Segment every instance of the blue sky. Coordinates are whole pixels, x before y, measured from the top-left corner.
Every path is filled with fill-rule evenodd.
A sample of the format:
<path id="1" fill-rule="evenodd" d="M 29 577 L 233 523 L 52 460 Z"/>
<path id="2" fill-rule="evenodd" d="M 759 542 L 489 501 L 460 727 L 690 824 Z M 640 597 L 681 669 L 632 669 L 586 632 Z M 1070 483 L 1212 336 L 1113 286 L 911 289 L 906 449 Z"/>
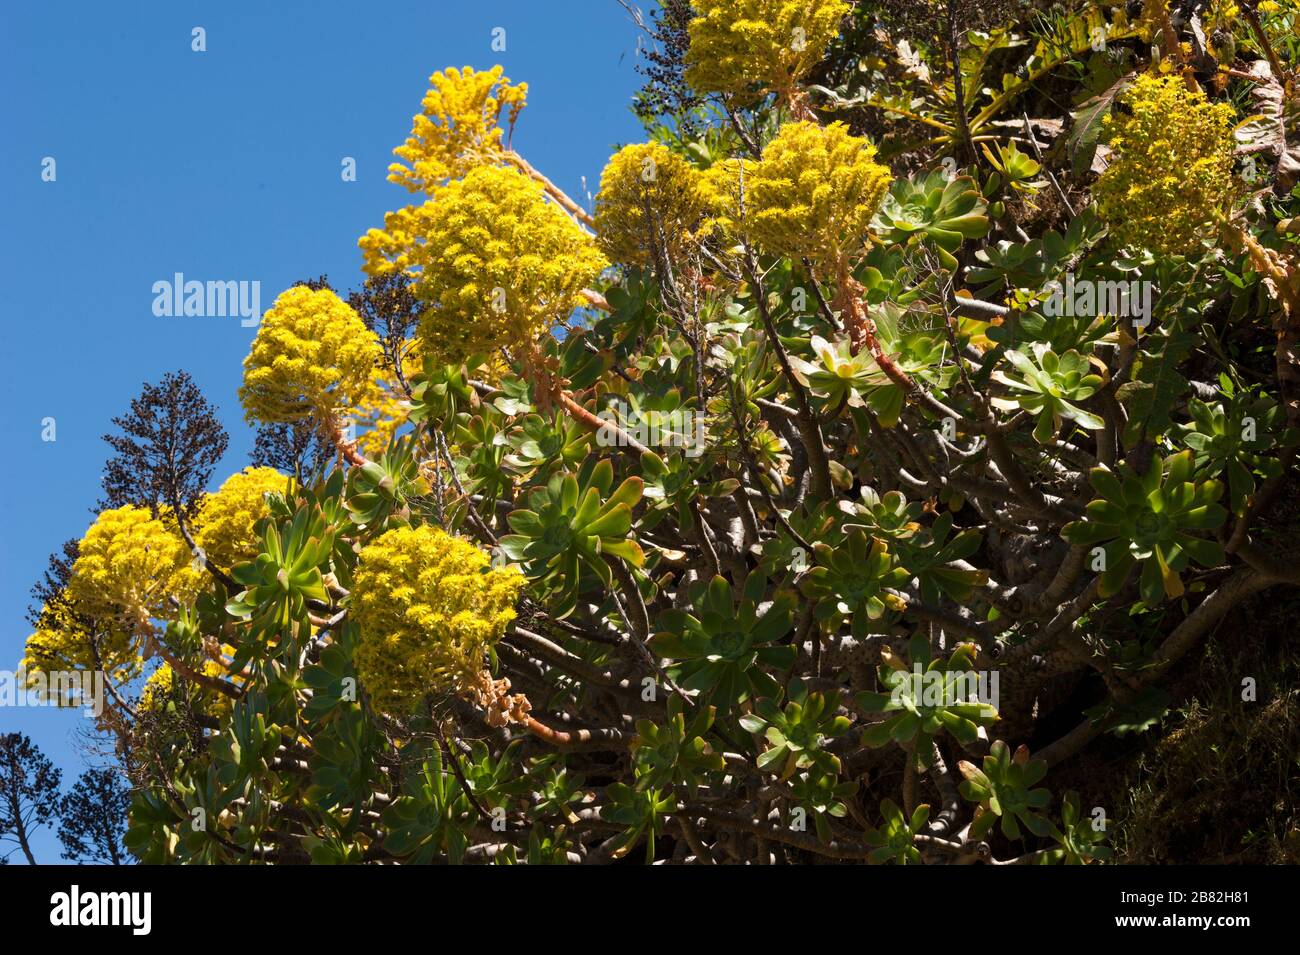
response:
<path id="1" fill-rule="evenodd" d="M 515 147 L 571 195 L 581 196 L 583 175 L 593 193 L 611 147 L 642 138 L 628 103 L 639 83 L 634 68 L 638 32 L 616 0 L 442 0 L 374 5 L 326 0 L 99 3 L 13 0 L 0 11 L 0 83 L 6 91 L 0 126 L 0 321 L 0 395 L 7 466 L 0 469 L 3 530 L 0 545 L 0 670 L 16 667 L 28 629 L 22 612 L 49 553 L 88 527 L 107 447 L 99 438 L 145 382 L 184 367 L 219 409 L 232 441 L 214 482 L 245 465 L 253 441 L 236 400 L 241 362 L 254 332 L 235 318 L 155 318 L 151 285 L 182 271 L 188 279 L 260 281 L 263 310 L 293 281 L 325 273 L 340 291 L 361 283 L 357 238 L 409 195 L 384 179 L 392 148 L 404 140 L 432 72 L 448 66 L 504 67 L 511 80 L 529 82 L 529 103 L 515 132 Z M 83 719 L 44 708 L 1 708 L 0 732 L 25 731 L 64 771 L 65 789 L 85 767 L 72 739 Z M 58 840 L 47 830 L 35 842 L 38 862 L 58 862 Z M 357 182 L 342 182 L 341 161 L 356 158 Z M 191 30 L 205 28 L 207 52 L 191 51 Z M 43 158 L 55 158 L 57 181 L 41 181 Z M 56 441 L 42 441 L 42 419 L 56 421 Z M 495 27 L 505 28 L 505 52 L 491 50 Z"/>

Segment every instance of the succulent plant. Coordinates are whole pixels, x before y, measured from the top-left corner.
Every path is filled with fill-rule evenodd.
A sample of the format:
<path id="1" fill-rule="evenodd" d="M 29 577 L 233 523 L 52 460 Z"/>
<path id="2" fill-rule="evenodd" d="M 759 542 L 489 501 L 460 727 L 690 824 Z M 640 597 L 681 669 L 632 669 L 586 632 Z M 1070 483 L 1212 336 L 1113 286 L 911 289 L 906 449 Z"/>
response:
<path id="1" fill-rule="evenodd" d="M 561 605 L 557 616 L 565 616 L 575 607 L 582 567 L 593 572 L 605 588 L 613 585 L 613 575 L 606 558 L 621 559 L 640 567 L 645 558 L 639 545 L 628 536 L 632 525 L 632 508 L 641 498 L 643 483 L 639 477 L 628 477 L 611 493 L 614 469 L 608 460 L 602 460 L 581 477 L 569 472 L 553 475 L 544 487 L 534 488 L 529 496 L 530 508 L 512 511 L 507 518 L 514 533 L 500 538 L 499 545 L 509 559 L 522 562 L 528 578 L 553 586 Z"/>
<path id="2" fill-rule="evenodd" d="M 1034 787 L 1047 773 L 1047 764 L 1041 760 L 1032 760 L 1027 747 L 1020 745 L 1013 755 L 1004 740 L 996 740 L 982 762 L 982 769 L 965 760 L 959 762 L 957 767 L 966 780 L 958 787 L 962 797 L 978 804 L 970 835 L 974 839 L 983 839 L 999 819 L 1002 833 L 1010 839 L 1021 839 L 1021 825 L 1034 835 L 1042 837 L 1050 834 L 1052 826 L 1049 820 L 1039 812 L 1050 804 L 1050 790 Z"/>
<path id="3" fill-rule="evenodd" d="M 866 842 L 877 847 L 868 856 L 868 861 L 873 864 L 882 864 L 890 862 L 901 865 L 916 864 L 921 861 L 920 851 L 915 847 L 915 835 L 921 832 L 929 820 L 930 808 L 929 804 L 921 804 L 916 807 L 909 819 L 902 810 L 893 800 L 887 798 L 881 801 L 880 807 L 883 818 L 882 825 L 866 832 Z"/>
<path id="4" fill-rule="evenodd" d="M 467 449 L 467 453 L 456 462 L 463 486 L 469 494 L 478 494 L 490 500 L 509 494 L 514 485 L 514 476 L 505 463 L 510 446 L 491 408 L 482 408 L 483 413 L 458 422 L 452 430 L 451 438 L 459 446 Z"/>
<path id="5" fill-rule="evenodd" d="M 1281 462 L 1269 453 L 1277 448 L 1280 439 L 1294 440 L 1290 435 L 1280 436 L 1277 432 L 1284 419 L 1276 402 L 1247 391 L 1229 392 L 1227 403 L 1219 402 L 1212 405 L 1197 398 L 1188 399 L 1188 409 L 1193 421 L 1178 429 L 1183 443 L 1194 452 L 1198 475 L 1226 478 L 1229 504 L 1233 512 L 1240 513 L 1256 490 L 1256 475 L 1271 478 L 1281 473 Z"/>
<path id="6" fill-rule="evenodd" d="M 333 532 L 327 529 L 319 515 L 313 516 L 307 507 L 301 507 L 290 522 L 280 524 L 268 523 L 263 534 L 263 550 L 253 562 L 239 565 L 232 569 L 231 576 L 246 588 L 227 604 L 227 610 L 235 617 L 254 620 L 264 632 L 276 631 L 292 622 L 305 620 L 308 600 L 325 601 L 329 599 L 320 568 L 326 561 L 333 547 Z"/>
<path id="7" fill-rule="evenodd" d="M 818 360 L 814 363 L 792 355 L 790 361 L 796 375 L 819 399 L 822 406 L 833 411 L 842 407 L 871 409 L 885 427 L 892 427 L 897 423 L 905 398 L 904 392 L 877 364 L 870 352 L 864 349 L 853 355 L 849 341 L 843 338 L 833 343 L 814 335 L 809 343 Z M 898 367 L 912 377 L 946 384 L 947 376 L 938 368 L 943 352 L 942 336 L 928 333 L 901 333 L 898 326 L 904 315 L 895 305 L 883 305 L 877 312 L 877 335 L 882 347 L 889 353 Z"/>
<path id="8" fill-rule="evenodd" d="M 505 463 L 525 473 L 538 470 L 545 472 L 553 467 L 567 469 L 579 465 L 588 452 L 592 435 L 569 417 L 557 413 L 548 420 L 537 414 L 526 414 L 520 423 L 520 430 L 511 434 L 507 439 L 513 451 L 504 458 Z"/>
<path id="9" fill-rule="evenodd" d="M 863 350 L 853 355 L 849 340 L 843 339 L 833 343 L 819 336 L 812 336 L 811 347 L 818 360 L 815 364 L 793 355 L 790 360 L 802 384 L 811 388 L 831 409 L 846 403 L 850 407 L 866 407 L 863 395 L 890 381 L 878 366 L 869 351 Z"/>
<path id="10" fill-rule="evenodd" d="M 415 456 L 412 438 L 396 440 L 379 459 L 355 468 L 349 473 L 346 499 L 352 521 L 359 526 L 383 529 L 393 520 L 404 521 L 408 518 L 412 500 L 429 493 L 429 486 L 422 476 Z"/>
<path id="11" fill-rule="evenodd" d="M 863 691 L 854 698 L 864 712 L 893 714 L 886 719 L 869 724 L 863 734 L 863 745 L 878 747 L 893 741 L 911 748 L 919 767 L 929 767 L 933 758 L 932 738 L 944 730 L 962 744 L 975 743 L 980 727 L 990 726 L 998 717 L 994 705 L 980 701 L 972 686 L 976 678 L 973 669 L 974 646 L 967 644 L 958 645 L 947 660 L 932 656 L 928 638 L 920 633 L 909 641 L 910 666 L 887 649 L 882 650 L 884 665 L 878 669 L 879 681 L 888 692 Z"/>
<path id="12" fill-rule="evenodd" d="M 927 173 L 895 181 L 877 213 L 872 228 L 887 241 L 902 243 L 923 239 L 932 241 L 944 266 L 952 270 L 957 266 L 953 254 L 965 239 L 980 238 L 987 233 L 989 225 L 985 204 L 974 180 L 967 176 L 949 177 L 941 167 Z"/>
<path id="13" fill-rule="evenodd" d="M 1185 451 L 1165 459 L 1155 455 L 1145 475 L 1140 476 L 1124 464 L 1116 473 L 1104 467 L 1093 468 L 1089 478 L 1099 497 L 1088 503 L 1085 518 L 1067 525 L 1061 534 L 1072 543 L 1084 546 L 1102 545 L 1104 559 L 1098 595 L 1108 597 L 1120 590 L 1134 564 L 1141 564 L 1140 595 L 1149 607 L 1185 593 L 1180 573 L 1191 561 L 1212 567 L 1224 558 L 1221 544 L 1196 534 L 1219 527 L 1227 518 L 1227 510 L 1217 503 L 1225 488 L 1218 480 L 1195 481 L 1193 452 Z"/>
<path id="14" fill-rule="evenodd" d="M 1105 229 L 1091 210 L 1085 210 L 1070 221 L 1064 233 L 1049 229 L 1040 237 L 1024 242 L 1015 242 L 1004 239 L 977 249 L 974 258 L 978 264 L 972 265 L 966 274 L 967 279 L 985 292 L 1006 287 L 1029 289 L 1038 288 L 1067 268 L 1069 263 L 1076 260 L 1105 234 Z"/>
<path id="15" fill-rule="evenodd" d="M 471 808 L 455 775 L 445 770 L 442 754 L 435 748 L 417 771 L 408 775 L 401 792 L 384 813 L 384 821 L 389 830 L 384 844 L 388 850 L 417 864 L 428 861 L 443 853 L 454 863 L 461 860 L 468 845 L 468 835 L 461 822 L 461 815 Z"/>
<path id="16" fill-rule="evenodd" d="M 864 485 L 859 492 L 861 503 L 855 503 L 854 510 L 873 534 L 895 540 L 911 536 L 922 528 L 921 520 L 925 507 L 919 502 L 909 502 L 905 494 L 896 490 L 887 491 L 882 495 L 872 487 Z"/>
<path id="17" fill-rule="evenodd" d="M 829 843 L 833 835 L 830 825 L 830 818 L 844 818 L 848 811 L 845 800 L 852 796 L 857 789 L 857 781 L 840 781 L 835 773 L 823 772 L 814 769 L 799 775 L 790 782 L 790 788 L 794 799 L 805 812 L 811 814 L 819 840 L 823 843 Z"/>
<path id="18" fill-rule="evenodd" d="M 822 542 L 814 544 L 816 564 L 803 580 L 802 590 L 809 599 L 816 601 L 815 616 L 828 629 L 835 629 L 847 621 L 854 636 L 860 638 L 867 634 L 873 621 L 880 620 L 888 611 L 901 612 L 905 605 L 903 599 L 888 590 L 905 584 L 910 578 L 908 571 L 897 563 L 884 539 L 870 537 L 860 529 L 849 533 L 843 546 L 833 548 Z"/>
<path id="19" fill-rule="evenodd" d="M 1081 812 L 1079 794 L 1070 790 L 1063 797 L 1061 811 L 1062 824 L 1060 828 L 1052 826 L 1052 836 L 1058 844 L 1056 848 L 1048 850 L 1043 854 L 1041 861 L 1046 864 L 1059 862 L 1070 866 L 1109 861 L 1114 854 L 1110 848 L 1102 844 L 1106 838 L 1105 828 L 1098 829 Z"/>
<path id="20" fill-rule="evenodd" d="M 610 805 L 602 818 L 625 827 L 611 853 L 613 859 L 623 858 L 644 838 L 646 845 L 646 862 L 654 859 L 656 840 L 662 833 L 665 817 L 677 809 L 676 799 L 670 791 L 666 792 L 653 787 L 643 789 L 631 787 L 623 783 L 613 783 L 606 790 Z"/>
<path id="21" fill-rule="evenodd" d="M 632 744 L 638 789 L 679 785 L 689 794 L 693 794 L 704 780 L 705 774 L 722 771 L 725 767 L 725 760 L 704 738 L 713 724 L 716 711 L 712 706 L 698 707 L 688 723 L 684 711 L 681 697 L 675 694 L 667 702 L 667 721 L 661 725 L 647 719 L 637 720 L 637 735 Z"/>
<path id="22" fill-rule="evenodd" d="M 667 672 L 688 691 L 699 691 L 701 701 L 729 708 L 735 703 L 753 697 L 778 695 L 781 687 L 762 667 L 781 670 L 794 664 L 796 647 L 774 643 L 790 630 L 792 602 L 787 595 L 778 595 L 760 616 L 753 594 L 761 594 L 765 583 L 758 574 L 751 574 L 738 601 L 727 578 L 717 576 L 694 594 L 691 611 L 669 609 L 660 616 L 659 630 L 650 641 L 651 649 L 663 659 L 673 661 Z"/>
<path id="23" fill-rule="evenodd" d="M 843 734 L 850 726 L 849 718 L 837 714 L 839 694 L 834 691 L 828 694 L 810 692 L 800 680 L 791 685 L 788 703 L 782 708 L 769 698 L 756 700 L 753 712 L 740 718 L 740 725 L 748 732 L 763 735 L 769 747 L 758 756 L 756 764 L 759 769 L 778 773 L 782 781 L 789 779 L 798 770 L 815 768 L 821 772 L 838 774 L 840 767 L 839 759 L 824 749 L 824 743 Z"/>
<path id="24" fill-rule="evenodd" d="M 994 144 L 994 148 L 990 149 L 988 144 L 981 144 L 982 151 L 995 171 L 990 177 L 986 192 L 991 195 L 1005 183 L 1019 191 L 1031 192 L 1045 185 L 1045 181 L 1032 181 L 1042 169 L 1041 164 L 1020 150 L 1014 140 L 1008 140 L 1005 144 L 1000 142 Z"/>
<path id="25" fill-rule="evenodd" d="M 471 410 L 478 405 L 478 399 L 466 376 L 464 364 L 446 365 L 439 364 L 430 357 L 425 358 L 421 372 L 411 380 L 412 401 L 408 419 L 416 424 L 430 418 L 436 421 L 450 421 L 458 412 Z M 473 367 L 480 363 L 477 358 L 471 358 L 468 366 Z"/>
<path id="26" fill-rule="evenodd" d="M 892 545 L 900 563 L 907 569 L 915 580 L 922 601 L 932 605 L 939 603 L 942 596 L 961 604 L 968 602 L 975 587 L 984 585 L 988 578 L 987 571 L 952 566 L 956 562 L 973 556 L 982 544 L 982 533 L 973 527 L 952 535 L 953 519 L 952 513 L 944 513 L 935 518 L 930 526 L 898 537 Z"/>
<path id="27" fill-rule="evenodd" d="M 1032 345 L 1032 358 L 1017 350 L 1006 350 L 1005 357 L 1017 373 L 1013 375 L 999 370 L 993 373 L 993 379 L 1020 393 L 1010 398 L 994 398 L 992 404 L 1003 410 L 1010 410 L 1018 407 L 1036 416 L 1034 439 L 1044 444 L 1053 439 L 1059 431 L 1063 420 L 1069 420 L 1086 429 L 1099 430 L 1105 426 L 1101 418 L 1080 408 L 1077 404 L 1093 396 L 1103 384 L 1102 377 L 1093 372 L 1087 358 L 1072 350 L 1058 356 L 1045 342 Z"/>

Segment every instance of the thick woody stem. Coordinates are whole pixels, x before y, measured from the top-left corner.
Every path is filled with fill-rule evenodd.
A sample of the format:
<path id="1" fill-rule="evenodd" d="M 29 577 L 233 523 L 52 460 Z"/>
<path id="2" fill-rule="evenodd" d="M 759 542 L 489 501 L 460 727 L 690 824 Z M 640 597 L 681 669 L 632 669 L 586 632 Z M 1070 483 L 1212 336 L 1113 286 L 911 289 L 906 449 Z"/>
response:
<path id="1" fill-rule="evenodd" d="M 1152 666 L 1141 684 L 1116 695 L 1117 701 L 1122 703 L 1136 696 L 1144 686 L 1184 655 L 1237 604 L 1248 597 L 1280 581 L 1250 568 L 1244 568 L 1228 579 L 1196 607 L 1170 634 L 1155 653 Z M 1065 735 L 1036 753 L 1034 757 L 1055 765 L 1080 750 L 1105 730 L 1104 722 L 1087 719 Z"/>
<path id="2" fill-rule="evenodd" d="M 884 351 L 877 338 L 877 327 L 862 298 L 863 288 L 849 272 L 847 262 L 841 258 L 838 269 L 837 300 L 849 330 L 851 347 L 855 355 L 865 346 L 881 370 L 890 380 L 910 394 L 918 391 L 917 385 Z"/>
<path id="3" fill-rule="evenodd" d="M 752 252 L 747 252 L 745 267 L 754 290 L 755 303 L 770 345 L 790 386 L 796 410 L 796 425 L 809 460 L 813 496 L 820 500 L 831 498 L 833 488 L 823 434 L 803 386 L 793 370 L 769 312 L 766 295 Z"/>
<path id="4" fill-rule="evenodd" d="M 642 454 L 648 453 L 649 449 L 634 438 L 613 421 L 601 419 L 579 403 L 565 389 L 557 389 L 554 395 L 556 401 L 570 417 L 596 434 L 605 433 L 613 436 L 618 444 Z"/>
<path id="5" fill-rule="evenodd" d="M 886 354 L 877 336 L 877 326 L 870 315 L 863 297 L 864 289 L 848 271 L 846 264 L 842 263 L 838 274 L 837 300 L 849 330 L 851 350 L 855 355 L 865 346 L 881 371 L 911 399 L 919 401 L 941 417 L 950 417 L 957 423 L 969 428 L 974 425 L 964 415 L 944 404 L 928 392 L 897 365 L 892 356 Z"/>
<path id="6" fill-rule="evenodd" d="M 618 446 L 629 448 L 640 454 L 648 453 L 649 449 L 629 434 L 612 418 L 602 419 L 578 402 L 563 386 L 563 382 L 551 369 L 546 358 L 535 342 L 530 344 L 524 354 L 523 366 L 526 377 L 534 386 L 540 404 L 551 403 L 557 405 L 575 421 L 597 435 L 604 434 L 611 437 Z"/>
<path id="7" fill-rule="evenodd" d="M 1288 77 L 1282 65 L 1259 20 L 1256 8 L 1256 0 L 1248 0 L 1240 5 L 1242 15 L 1246 19 L 1253 37 L 1259 45 L 1269 63 L 1272 73 L 1282 88 L 1286 88 Z"/>
<path id="8" fill-rule="evenodd" d="M 360 467 L 370 462 L 356 450 L 356 442 L 347 442 L 344 437 L 342 423 L 337 414 L 331 412 L 326 422 L 326 428 L 329 439 L 339 453 L 349 465 Z"/>

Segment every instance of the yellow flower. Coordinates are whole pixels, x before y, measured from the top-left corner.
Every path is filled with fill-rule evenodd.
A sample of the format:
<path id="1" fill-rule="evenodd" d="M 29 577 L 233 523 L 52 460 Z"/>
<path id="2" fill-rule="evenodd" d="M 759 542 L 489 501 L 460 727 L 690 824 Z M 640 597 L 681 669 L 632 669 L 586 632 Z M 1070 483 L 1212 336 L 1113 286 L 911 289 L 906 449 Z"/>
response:
<path id="1" fill-rule="evenodd" d="M 39 626 L 27 639 L 20 668 L 27 676 L 28 689 L 45 690 L 43 698 L 65 698 L 48 681 L 39 679 L 38 674 L 53 676 L 60 673 L 96 670 L 96 655 L 91 646 L 92 636 L 97 636 L 98 661 L 108 675 L 118 684 L 126 683 L 138 675 L 142 661 L 131 633 L 120 629 L 115 632 L 94 634 L 76 614 L 64 596 L 42 610 Z"/>
<path id="2" fill-rule="evenodd" d="M 686 56 L 685 81 L 699 93 L 728 93 L 744 101 L 754 99 L 757 91 L 786 91 L 822 59 L 830 42 L 838 35 L 840 21 L 851 10 L 846 0 L 691 0 L 698 15 L 688 24 L 689 46 Z"/>
<path id="3" fill-rule="evenodd" d="M 393 712 L 413 712 L 427 694 L 438 690 L 465 691 L 484 669 L 489 651 L 515 616 L 514 606 L 524 582 L 518 570 L 492 570 L 488 556 L 468 541 L 429 526 L 392 528 L 363 548 L 350 596 L 350 614 L 362 633 L 355 659 L 358 675 L 378 707 Z"/>
<path id="4" fill-rule="evenodd" d="M 419 114 L 414 117 L 411 135 L 394 153 L 411 165 L 395 163 L 389 167 L 389 179 L 413 192 L 432 193 L 449 180 L 459 178 L 476 165 L 496 163 L 504 153 L 500 120 L 502 111 L 507 110 L 507 125 L 512 128 L 526 101 L 527 83 L 511 86 L 499 65 L 486 72 L 476 72 L 468 66 L 462 70 L 451 68 L 433 74 Z"/>
<path id="5" fill-rule="evenodd" d="M 423 353 L 444 364 L 457 364 L 473 354 L 488 354 L 502 347 L 524 346 L 583 303 L 581 292 L 608 264 L 589 235 L 543 195 L 542 186 L 512 168 L 481 166 L 440 190 L 432 201 L 387 214 L 384 231 L 372 229 L 360 242 L 368 275 L 402 269 L 414 278 L 414 294 L 431 305 L 420 323 L 418 335 Z"/>
<path id="6" fill-rule="evenodd" d="M 228 569 L 238 564 L 253 560 L 260 551 L 261 541 L 254 531 L 255 523 L 270 512 L 265 496 L 269 492 L 285 492 L 289 479 L 274 469 L 266 467 L 250 467 L 229 477 L 215 494 L 206 495 L 194 521 L 193 534 L 196 543 L 217 566 Z"/>
<path id="7" fill-rule="evenodd" d="M 1233 110 L 1231 105 L 1211 103 L 1201 91 L 1189 91 L 1180 75 L 1159 76 L 1149 73 L 1139 76 L 1122 98 L 1130 113 L 1108 119 L 1113 157 L 1092 190 L 1101 215 L 1109 224 L 1112 236 L 1120 245 L 1144 248 L 1161 255 L 1190 255 L 1218 234 L 1237 190 L 1233 177 Z"/>
<path id="8" fill-rule="evenodd" d="M 264 316 L 244 365 L 244 379 L 239 394 L 248 422 L 276 423 L 297 421 L 315 414 L 324 419 L 336 408 L 354 403 L 367 388 L 381 351 L 377 336 L 365 326 L 354 310 L 327 289 L 314 291 L 304 286 L 297 286 L 284 291 Z"/>
<path id="9" fill-rule="evenodd" d="M 152 712 L 161 708 L 172 694 L 175 683 L 175 674 L 169 664 L 163 663 L 147 679 L 141 691 L 138 705 L 138 709 L 148 712 Z"/>
<path id="10" fill-rule="evenodd" d="M 701 174 L 688 162 L 658 142 L 626 146 L 612 157 L 603 172 L 595 210 L 595 227 L 600 247 L 612 261 L 643 266 L 651 262 L 651 250 L 659 247 L 672 259 L 690 239 L 703 211 L 703 198 L 700 191 Z"/>
<path id="11" fill-rule="evenodd" d="M 888 189 L 891 177 L 888 168 L 874 161 L 876 149 L 868 140 L 851 135 L 843 122 L 822 126 L 813 122 L 788 123 L 766 147 L 759 162 L 748 167 L 744 185 L 744 227 L 759 246 L 771 254 L 793 258 L 805 256 L 824 263 L 838 264 L 846 254 L 865 245 L 871 220 Z"/>
<path id="12" fill-rule="evenodd" d="M 73 564 L 66 595 L 78 612 L 95 619 L 98 625 L 112 631 L 142 635 L 152 633 L 151 620 L 169 616 L 173 612 L 167 598 L 174 595 L 182 602 L 196 594 L 204 579 L 190 566 L 192 557 L 180 536 L 162 520 L 151 517 L 149 510 L 129 505 L 102 512 L 80 542 L 77 560 Z"/>

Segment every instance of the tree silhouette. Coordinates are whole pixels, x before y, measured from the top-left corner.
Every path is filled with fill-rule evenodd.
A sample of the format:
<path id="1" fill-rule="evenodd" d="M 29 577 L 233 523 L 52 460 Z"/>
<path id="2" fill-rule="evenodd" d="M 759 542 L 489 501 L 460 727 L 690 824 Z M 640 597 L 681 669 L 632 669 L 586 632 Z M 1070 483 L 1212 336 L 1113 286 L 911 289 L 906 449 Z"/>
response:
<path id="1" fill-rule="evenodd" d="M 306 422 L 264 425 L 257 429 L 253 449 L 249 459 L 254 467 L 270 467 L 291 474 L 311 475 L 325 467 L 334 456 L 334 450 L 319 434 L 316 425 Z"/>
<path id="2" fill-rule="evenodd" d="M 35 828 L 49 824 L 60 815 L 59 788 L 62 772 L 23 734 L 11 733 L 0 736 L 0 841 L 13 840 L 31 865 L 37 864 L 29 844 Z"/>
<path id="3" fill-rule="evenodd" d="M 59 838 L 64 847 L 62 858 L 87 863 L 121 865 L 128 857 L 122 839 L 126 826 L 131 792 L 123 783 L 119 774 L 113 770 L 92 768 L 81 776 L 63 801 Z"/>
<path id="4" fill-rule="evenodd" d="M 111 420 L 122 433 L 102 436 L 117 453 L 105 463 L 102 481 L 105 496 L 99 509 L 135 504 L 156 511 L 160 505 L 190 511 L 204 491 L 214 467 L 227 449 L 228 435 L 216 417 L 216 409 L 206 399 L 186 371 L 166 373 L 158 384 L 145 383 L 126 415 Z"/>

